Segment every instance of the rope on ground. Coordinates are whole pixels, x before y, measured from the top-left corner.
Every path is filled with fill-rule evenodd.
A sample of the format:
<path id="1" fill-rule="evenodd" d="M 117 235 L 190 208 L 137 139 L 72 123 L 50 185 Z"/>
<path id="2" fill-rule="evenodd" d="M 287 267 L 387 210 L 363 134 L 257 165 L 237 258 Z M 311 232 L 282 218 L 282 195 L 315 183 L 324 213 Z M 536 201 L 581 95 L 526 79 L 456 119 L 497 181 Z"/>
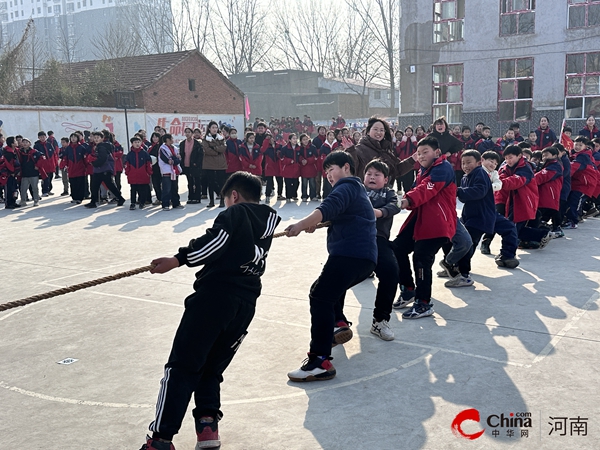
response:
<path id="1" fill-rule="evenodd" d="M 112 281 L 149 271 L 154 267 L 151 265 L 147 265 L 142 267 L 108 276 L 55 290 L 7 303 L 0 304 L 0 312 L 14 308 L 27 305 L 36 302 L 58 296 L 95 286 Z"/>
<path id="2" fill-rule="evenodd" d="M 58 296 L 70 293 L 120 279 L 132 276 L 149 271 L 155 266 L 151 265 L 148 265 L 142 267 L 93 280 L 40 294 L 14 301 L 2 304 L 0 304 L 0 312 L 15 308 Z M 285 231 L 273 234 L 273 238 L 278 238 L 288 235 Z M 331 222 L 325 222 L 317 224 L 316 228 L 324 228 L 329 226 Z"/>

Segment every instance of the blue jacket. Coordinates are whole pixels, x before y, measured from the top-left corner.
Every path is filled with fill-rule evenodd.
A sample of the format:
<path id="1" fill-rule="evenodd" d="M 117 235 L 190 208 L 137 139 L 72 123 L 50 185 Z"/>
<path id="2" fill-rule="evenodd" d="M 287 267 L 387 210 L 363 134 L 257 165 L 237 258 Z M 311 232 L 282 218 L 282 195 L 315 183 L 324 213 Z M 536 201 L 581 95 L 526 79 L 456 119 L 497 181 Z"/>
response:
<path id="1" fill-rule="evenodd" d="M 488 150 L 492 150 L 497 151 L 498 147 L 495 143 L 491 138 L 483 138 L 476 142 L 475 144 L 475 148 L 482 154 Z"/>
<path id="2" fill-rule="evenodd" d="M 367 195 L 365 188 L 358 177 L 347 177 L 337 181 L 328 197 L 317 208 L 323 214 L 323 221 L 331 221 L 331 225 L 328 229 L 327 242 L 328 251 L 330 255 L 366 259 L 377 263 L 378 254 L 376 240 L 376 221 L 372 205 Z"/>
<path id="3" fill-rule="evenodd" d="M 486 233 L 493 233 L 496 219 L 496 212 L 493 191 L 490 178 L 482 167 L 479 166 L 469 173 L 464 175 L 461 181 L 461 186 L 457 188 L 457 195 L 459 200 L 464 203 L 461 220 L 466 227 L 474 228 L 482 231 Z"/>
<path id="4" fill-rule="evenodd" d="M 561 157 L 561 161 L 563 168 L 563 184 L 560 195 L 560 200 L 565 202 L 568 198 L 569 194 L 571 190 L 571 171 L 570 166 L 571 166 L 569 158 L 566 153 Z"/>

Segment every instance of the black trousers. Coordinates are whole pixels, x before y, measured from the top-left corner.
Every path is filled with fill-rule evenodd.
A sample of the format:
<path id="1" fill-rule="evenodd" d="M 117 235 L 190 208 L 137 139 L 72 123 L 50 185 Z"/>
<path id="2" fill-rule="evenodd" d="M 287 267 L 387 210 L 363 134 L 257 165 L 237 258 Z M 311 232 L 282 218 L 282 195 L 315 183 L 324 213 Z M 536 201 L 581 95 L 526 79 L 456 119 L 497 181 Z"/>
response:
<path id="1" fill-rule="evenodd" d="M 147 199 L 148 189 L 148 184 L 131 184 L 130 187 L 130 201 L 133 206 L 137 203 L 141 205 L 145 205 Z"/>
<path id="2" fill-rule="evenodd" d="M 376 263 L 367 259 L 363 259 L 330 255 L 327 260 L 318 279 L 312 284 L 309 295 L 311 319 L 311 335 L 310 352 L 320 356 L 330 356 L 333 337 L 333 330 L 335 323 L 341 320 L 347 321 L 343 311 L 346 292 L 350 288 L 366 279 L 375 269 Z"/>
<path id="3" fill-rule="evenodd" d="M 562 221 L 562 216 L 558 210 L 554 210 L 549 208 L 539 208 L 539 212 L 541 213 L 541 220 L 547 223 L 551 220 L 552 222 L 552 230 L 554 231 L 558 229 L 561 225 Z"/>
<path id="4" fill-rule="evenodd" d="M 297 198 L 298 194 L 298 190 L 299 182 L 298 178 L 285 178 L 286 195 L 286 199 L 288 199 Z"/>
<path id="5" fill-rule="evenodd" d="M 201 176 L 202 172 L 201 169 L 194 169 L 186 168 L 184 169 L 187 180 L 188 188 L 188 201 L 191 200 L 201 201 L 201 191 L 202 187 L 201 180 Z"/>
<path id="6" fill-rule="evenodd" d="M 192 412 L 199 432 L 204 428 L 199 423 L 200 417 L 209 416 L 221 419 L 222 415 L 220 408 L 220 385 L 223 380 L 223 373 L 230 363 L 247 333 L 247 329 L 254 315 L 256 298 L 247 300 L 236 295 L 224 293 L 222 289 L 202 288 L 185 299 L 185 310 L 176 333 L 159 392 L 155 420 L 149 425 L 154 437 L 170 440 L 179 430 L 193 393 L 196 407 Z"/>
<path id="7" fill-rule="evenodd" d="M 325 199 L 330 193 L 332 189 L 332 187 L 330 183 L 327 178 L 328 177 L 323 177 L 322 186 L 323 184 L 323 199 Z"/>
<path id="8" fill-rule="evenodd" d="M 432 287 L 432 267 L 435 260 L 435 255 L 449 239 L 444 237 L 415 241 L 413 237 L 416 218 L 414 218 L 396 238 L 393 242 L 393 247 L 399 268 L 399 278 L 400 284 L 406 287 L 415 287 L 415 282 L 413 278 L 408 254 L 413 253 L 413 264 L 416 275 L 416 284 L 415 293 L 416 299 L 426 302 L 430 302 Z"/>
<path id="9" fill-rule="evenodd" d="M 47 174 L 47 178 L 43 180 L 42 181 L 42 194 L 47 194 L 52 191 L 53 187 L 52 182 L 54 176 L 54 172 L 51 172 Z"/>
<path id="10" fill-rule="evenodd" d="M 474 253 L 484 233 L 483 231 L 472 227 L 466 226 L 466 228 L 472 240 L 472 245 L 470 251 L 458 261 L 458 269 L 461 274 L 466 276 L 470 274 L 471 270 L 471 260 Z"/>
<path id="11" fill-rule="evenodd" d="M 202 169 L 202 181 L 203 185 L 207 186 L 210 201 L 214 203 L 214 195 L 221 195 L 221 190 L 224 184 L 226 177 L 226 170 L 216 170 Z"/>
<path id="12" fill-rule="evenodd" d="M 400 177 L 396 179 L 397 183 L 398 189 L 404 191 L 405 193 L 411 190 L 412 187 L 414 183 L 415 177 L 415 170 L 411 170 L 403 176 Z"/>
<path id="13" fill-rule="evenodd" d="M 115 183 L 116 187 L 119 189 L 120 192 L 122 186 L 121 183 L 121 178 L 122 172 L 116 172 L 114 176 Z"/>
<path id="14" fill-rule="evenodd" d="M 78 177 L 69 177 L 69 181 L 71 192 L 71 196 L 73 200 L 80 201 L 84 200 L 85 194 L 85 176 Z"/>
<path id="15" fill-rule="evenodd" d="M 102 183 L 104 183 L 108 190 L 119 200 L 123 198 L 120 191 L 117 187 L 113 181 L 112 172 L 104 172 L 102 173 L 95 173 L 92 175 L 91 194 L 91 203 L 95 204 L 98 202 L 99 190 Z"/>
<path id="16" fill-rule="evenodd" d="M 377 265 L 375 269 L 375 273 L 378 279 L 378 284 L 375 302 L 375 307 L 373 315 L 376 321 L 390 320 L 392 308 L 399 282 L 399 267 L 390 241 L 383 236 L 377 236 L 378 258 Z"/>
<path id="17" fill-rule="evenodd" d="M 161 201 L 162 197 L 162 176 L 159 170 L 158 173 L 153 172 L 152 175 L 151 179 L 154 191 L 155 191 L 156 199 Z"/>
<path id="18" fill-rule="evenodd" d="M 274 178 L 276 178 L 277 184 L 277 195 L 280 196 L 283 194 L 283 187 L 284 185 L 283 178 L 279 176 L 273 177 L 275 176 L 268 176 L 270 177 L 266 177 L 266 196 L 274 196 L 275 193 Z"/>

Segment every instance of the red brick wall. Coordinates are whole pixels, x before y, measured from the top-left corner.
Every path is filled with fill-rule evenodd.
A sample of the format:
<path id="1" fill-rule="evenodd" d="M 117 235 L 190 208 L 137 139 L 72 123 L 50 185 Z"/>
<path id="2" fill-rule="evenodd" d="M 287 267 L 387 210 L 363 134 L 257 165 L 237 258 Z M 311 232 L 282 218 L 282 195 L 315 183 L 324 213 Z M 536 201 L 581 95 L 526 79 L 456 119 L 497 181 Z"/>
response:
<path id="1" fill-rule="evenodd" d="M 144 106 L 147 112 L 206 114 L 231 114 L 244 115 L 244 97 L 213 67 L 201 58 L 198 54 L 194 53 L 184 61 L 166 74 L 158 81 L 143 91 L 143 102 L 138 101 L 138 106 Z M 196 90 L 190 92 L 187 79 L 195 79 Z"/>

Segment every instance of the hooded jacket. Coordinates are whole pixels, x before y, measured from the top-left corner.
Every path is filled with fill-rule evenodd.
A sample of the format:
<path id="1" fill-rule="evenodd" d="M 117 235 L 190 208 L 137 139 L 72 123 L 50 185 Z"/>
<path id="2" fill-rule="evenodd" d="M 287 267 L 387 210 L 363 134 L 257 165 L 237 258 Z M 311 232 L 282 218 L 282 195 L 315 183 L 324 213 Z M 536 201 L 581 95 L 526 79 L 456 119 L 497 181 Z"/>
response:
<path id="1" fill-rule="evenodd" d="M 151 179 L 152 171 L 152 165 L 149 153 L 141 147 L 137 149 L 132 147 L 126 157 L 125 169 L 125 173 L 127 177 L 128 184 L 132 185 L 143 184 L 149 184 Z"/>
<path id="2" fill-rule="evenodd" d="M 584 150 L 576 153 L 575 157 L 571 164 L 571 190 L 574 191 L 581 192 L 585 195 L 592 197 L 595 193 L 598 176 L 598 171 L 594 163 L 591 149 L 587 148 Z"/>

